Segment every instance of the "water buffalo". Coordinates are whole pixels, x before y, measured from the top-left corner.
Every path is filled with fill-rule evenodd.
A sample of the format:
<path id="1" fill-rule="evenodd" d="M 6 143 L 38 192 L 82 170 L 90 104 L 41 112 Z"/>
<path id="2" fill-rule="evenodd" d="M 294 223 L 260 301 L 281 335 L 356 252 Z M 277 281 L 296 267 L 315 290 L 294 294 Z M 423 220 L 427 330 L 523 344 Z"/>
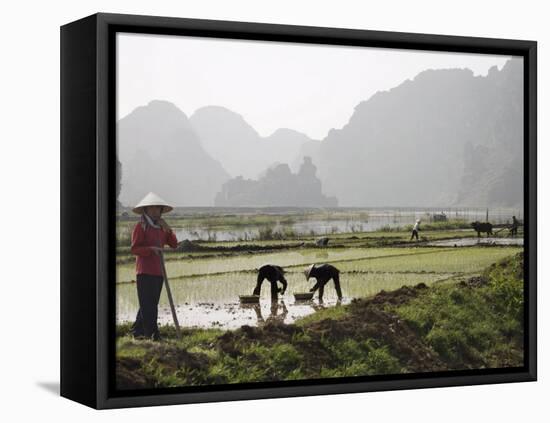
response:
<path id="1" fill-rule="evenodd" d="M 482 232 L 487 234 L 487 238 L 489 235 L 493 235 L 493 226 L 491 223 L 487 222 L 483 222 L 475 221 L 477 222 L 472 222 L 471 225 L 476 232 L 477 232 L 479 238 Z"/>
<path id="2" fill-rule="evenodd" d="M 266 279 L 271 283 L 271 301 L 277 301 L 278 293 L 284 294 L 286 290 L 287 286 L 287 282 L 284 276 L 284 269 L 280 266 L 269 264 L 265 264 L 258 269 L 257 284 L 253 292 L 253 295 L 260 295 L 262 282 Z M 278 287 L 278 282 L 281 282 L 283 288 L 279 289 Z"/>
<path id="3" fill-rule="evenodd" d="M 322 301 L 324 292 L 324 287 L 328 282 L 331 278 L 333 280 L 338 298 L 340 301 L 342 298 L 342 293 L 340 285 L 339 276 L 340 271 L 332 265 L 328 264 L 313 264 L 307 268 L 304 272 L 307 280 L 310 278 L 315 278 L 317 281 L 315 285 L 310 289 L 310 292 L 314 292 L 319 289 L 319 300 Z"/>

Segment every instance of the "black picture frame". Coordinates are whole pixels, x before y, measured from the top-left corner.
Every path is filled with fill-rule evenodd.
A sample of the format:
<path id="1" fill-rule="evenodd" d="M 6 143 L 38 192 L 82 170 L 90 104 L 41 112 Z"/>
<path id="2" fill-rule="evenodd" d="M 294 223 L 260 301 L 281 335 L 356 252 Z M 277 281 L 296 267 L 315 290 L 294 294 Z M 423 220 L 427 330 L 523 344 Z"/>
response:
<path id="1" fill-rule="evenodd" d="M 98 13 L 61 27 L 61 351 L 61 395 L 97 409 L 343 393 L 530 381 L 537 379 L 536 303 L 537 295 L 537 201 L 536 197 L 537 83 L 537 43 L 529 41 L 300 26 Z M 454 371 L 441 373 L 313 380 L 290 382 L 175 388 L 119 393 L 114 388 L 114 285 L 107 283 L 115 268 L 114 240 L 115 216 L 115 36 L 117 32 L 128 32 L 338 45 L 378 47 L 438 51 L 516 55 L 524 57 L 524 149 L 525 273 L 525 362 L 522 368 Z"/>

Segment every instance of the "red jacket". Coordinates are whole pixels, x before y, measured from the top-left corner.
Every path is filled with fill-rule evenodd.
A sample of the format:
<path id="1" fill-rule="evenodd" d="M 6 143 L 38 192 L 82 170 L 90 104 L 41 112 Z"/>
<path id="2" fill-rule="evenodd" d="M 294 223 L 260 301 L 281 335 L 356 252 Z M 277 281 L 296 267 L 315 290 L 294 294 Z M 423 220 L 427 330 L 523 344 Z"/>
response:
<path id="1" fill-rule="evenodd" d="M 171 248 L 176 248 L 178 241 L 173 231 L 166 231 L 162 229 L 158 229 L 147 226 L 145 232 L 140 221 L 135 226 L 132 233 L 131 248 L 131 253 L 136 255 L 136 274 L 145 274 L 162 276 L 162 272 L 160 256 L 156 255 L 150 247 L 157 246 L 163 247 L 168 244 Z"/>

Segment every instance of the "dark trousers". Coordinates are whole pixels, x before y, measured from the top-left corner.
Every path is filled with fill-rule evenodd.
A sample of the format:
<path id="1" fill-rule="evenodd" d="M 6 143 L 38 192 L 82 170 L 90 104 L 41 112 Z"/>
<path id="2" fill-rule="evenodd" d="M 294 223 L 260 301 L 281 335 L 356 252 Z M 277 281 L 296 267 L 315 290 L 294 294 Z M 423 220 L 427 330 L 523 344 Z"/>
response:
<path id="1" fill-rule="evenodd" d="M 275 281 L 267 280 L 270 282 L 271 286 L 271 300 L 272 302 L 276 302 L 278 300 L 278 296 L 279 290 L 277 281 Z M 257 281 L 257 284 L 253 291 L 253 295 L 260 295 L 262 282 L 266 279 L 262 279 Z"/>
<path id="2" fill-rule="evenodd" d="M 417 230 L 413 230 L 412 233 L 410 240 L 413 240 L 411 239 L 416 238 L 417 241 L 419 239 L 418 235 L 418 231 Z"/>
<path id="3" fill-rule="evenodd" d="M 317 279 L 317 283 L 310 289 L 310 292 L 314 292 L 319 289 L 319 300 L 321 301 L 323 300 L 324 290 L 325 285 L 327 284 L 330 279 Z M 339 279 L 339 275 L 334 275 L 332 278 L 334 283 L 335 289 L 339 300 L 343 299 L 342 298 L 342 293 Z"/>
<path id="4" fill-rule="evenodd" d="M 160 339 L 157 321 L 158 315 L 158 305 L 163 284 L 163 277 L 154 275 L 137 274 L 137 291 L 139 303 L 139 308 L 135 322 L 132 327 L 132 334 L 137 337 L 144 337 L 156 339 Z"/>

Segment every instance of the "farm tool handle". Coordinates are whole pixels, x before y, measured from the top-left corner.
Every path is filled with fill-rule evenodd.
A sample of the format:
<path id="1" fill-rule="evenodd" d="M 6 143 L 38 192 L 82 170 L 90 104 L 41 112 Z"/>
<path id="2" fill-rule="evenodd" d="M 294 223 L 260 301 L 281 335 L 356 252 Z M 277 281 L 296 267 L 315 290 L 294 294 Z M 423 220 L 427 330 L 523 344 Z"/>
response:
<path id="1" fill-rule="evenodd" d="M 496 234 L 506 229 L 510 229 L 509 228 L 508 226 L 505 226 L 500 229 L 494 232 L 494 234 Z"/>
<path id="2" fill-rule="evenodd" d="M 181 339 L 181 332 L 176 312 L 172 295 L 166 271 L 163 251 L 160 249 L 160 255 L 162 272 L 164 281 L 169 302 L 171 310 L 171 312 L 174 322 L 176 330 L 176 335 L 178 339 Z"/>

